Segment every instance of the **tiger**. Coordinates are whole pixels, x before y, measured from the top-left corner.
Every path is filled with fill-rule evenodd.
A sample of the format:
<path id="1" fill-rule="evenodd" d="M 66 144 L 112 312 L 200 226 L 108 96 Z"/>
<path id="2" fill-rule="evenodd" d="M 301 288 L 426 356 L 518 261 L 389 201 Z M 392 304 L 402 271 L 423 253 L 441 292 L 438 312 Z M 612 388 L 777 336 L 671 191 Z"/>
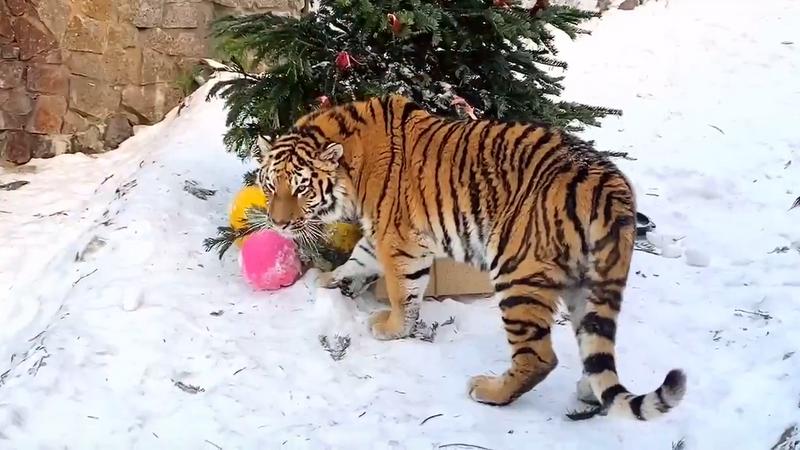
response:
<path id="1" fill-rule="evenodd" d="M 414 331 L 434 260 L 445 256 L 488 272 L 511 351 L 510 367 L 500 376 L 479 375 L 469 379 L 468 396 L 478 402 L 497 406 L 508 405 L 543 381 L 558 364 L 550 335 L 561 300 L 566 306 L 582 360 L 582 375 L 577 384 L 577 397 L 592 406 L 569 417 L 581 420 L 598 414 L 650 420 L 678 406 L 686 391 L 686 375 L 680 368 L 669 371 L 660 387 L 645 395 L 634 395 L 620 383 L 615 364 L 615 334 L 635 240 L 635 197 L 630 182 L 610 160 L 587 142 L 561 128 L 546 123 L 445 118 L 428 112 L 408 97 L 392 94 L 317 110 L 298 119 L 288 131 L 272 140 L 257 137 L 262 160 L 256 180 L 269 198 L 269 214 L 277 231 L 291 237 L 314 223 L 353 219 L 359 220 L 364 234 L 345 263 L 318 278 L 320 288 L 344 288 L 353 296 L 359 295 L 380 276 L 384 277 L 391 309 L 374 312 L 368 320 L 372 336 L 382 341 L 408 337 Z"/>

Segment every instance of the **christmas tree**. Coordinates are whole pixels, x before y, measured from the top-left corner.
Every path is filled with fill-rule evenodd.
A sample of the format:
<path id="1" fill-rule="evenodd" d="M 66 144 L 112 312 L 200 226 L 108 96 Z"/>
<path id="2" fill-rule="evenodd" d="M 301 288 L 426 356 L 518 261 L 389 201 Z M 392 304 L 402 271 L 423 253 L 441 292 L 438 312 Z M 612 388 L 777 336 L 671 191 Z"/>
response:
<path id="1" fill-rule="evenodd" d="M 537 120 L 574 130 L 586 125 L 597 125 L 597 119 L 619 111 L 557 100 L 562 91 L 561 77 L 548 73 L 547 67 L 566 68 L 566 64 L 556 59 L 554 32 L 562 32 L 573 38 L 584 32 L 578 25 L 596 14 L 565 6 L 550 6 L 547 1 L 539 0 L 530 8 L 524 8 L 510 0 L 321 0 L 318 9 L 294 17 L 265 14 L 223 18 L 215 23 L 214 33 L 224 53 L 230 56 L 230 67 L 241 76 L 218 83 L 209 95 L 221 95 L 229 108 L 225 145 L 243 158 L 251 156 L 258 133 L 269 138 L 286 130 L 301 116 L 317 108 L 390 93 L 400 93 L 411 97 L 429 111 L 446 116 L 462 114 L 512 120 Z M 269 69 L 258 74 L 251 73 L 258 64 Z"/>

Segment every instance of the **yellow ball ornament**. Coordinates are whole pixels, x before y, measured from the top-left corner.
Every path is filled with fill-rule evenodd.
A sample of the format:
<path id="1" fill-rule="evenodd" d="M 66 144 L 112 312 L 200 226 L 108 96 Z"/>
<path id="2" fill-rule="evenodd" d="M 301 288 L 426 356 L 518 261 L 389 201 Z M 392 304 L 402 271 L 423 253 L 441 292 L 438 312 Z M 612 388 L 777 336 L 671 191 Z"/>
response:
<path id="1" fill-rule="evenodd" d="M 360 226 L 350 223 L 340 222 L 329 225 L 329 242 L 332 248 L 340 252 L 350 254 L 362 236 Z"/>
<path id="2" fill-rule="evenodd" d="M 262 189 L 256 186 L 247 186 L 240 191 L 233 199 L 230 210 L 230 226 L 235 230 L 243 229 L 246 225 L 246 212 L 249 208 L 256 207 L 266 208 L 268 204 L 268 200 Z M 234 241 L 237 246 L 241 247 L 241 238 Z"/>

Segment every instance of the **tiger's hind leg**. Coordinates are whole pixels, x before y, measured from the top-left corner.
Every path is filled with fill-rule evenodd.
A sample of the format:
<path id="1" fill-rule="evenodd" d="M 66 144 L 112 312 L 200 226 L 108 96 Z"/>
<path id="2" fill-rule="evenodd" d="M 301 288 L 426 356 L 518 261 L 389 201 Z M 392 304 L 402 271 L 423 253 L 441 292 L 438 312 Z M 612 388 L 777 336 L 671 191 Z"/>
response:
<path id="1" fill-rule="evenodd" d="M 586 289 L 580 288 L 566 289 L 562 294 L 562 298 L 568 310 L 570 319 L 576 339 L 579 339 L 579 333 L 587 308 L 587 300 L 589 293 Z M 576 384 L 577 398 L 582 402 L 593 405 L 600 405 L 600 402 L 593 392 L 588 377 L 584 373 Z"/>
<path id="2" fill-rule="evenodd" d="M 382 272 L 380 265 L 377 260 L 374 247 L 368 238 L 362 237 L 355 247 L 349 259 L 342 265 L 332 271 L 320 274 L 318 281 L 319 286 L 325 288 L 338 288 L 345 296 L 356 298 L 368 289 L 380 276 Z"/>
<path id="3" fill-rule="evenodd" d="M 545 264 L 525 262 L 512 273 L 495 277 L 494 284 L 508 341 L 512 349 L 511 366 L 502 376 L 478 376 L 471 379 L 469 389 L 470 398 L 479 402 L 495 405 L 507 405 L 540 383 L 557 366 L 557 358 L 552 346 L 551 331 L 558 300 L 563 285 L 564 275 L 560 270 Z"/>

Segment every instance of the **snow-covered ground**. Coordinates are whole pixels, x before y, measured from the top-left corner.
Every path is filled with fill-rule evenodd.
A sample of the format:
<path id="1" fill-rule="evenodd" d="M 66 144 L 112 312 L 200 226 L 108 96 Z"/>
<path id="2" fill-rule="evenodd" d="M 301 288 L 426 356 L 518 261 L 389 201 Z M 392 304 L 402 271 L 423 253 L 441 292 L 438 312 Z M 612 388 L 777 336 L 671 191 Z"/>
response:
<path id="1" fill-rule="evenodd" d="M 496 306 L 487 300 L 427 302 L 421 315 L 429 322 L 455 317 L 455 324 L 441 327 L 433 344 L 416 339 L 378 343 L 365 332 L 364 320 L 374 305 L 365 299 L 354 305 L 336 297 L 317 295 L 312 272 L 295 285 L 277 293 L 252 292 L 242 281 L 234 251 L 220 261 L 202 250 L 201 241 L 226 221 L 227 207 L 246 167 L 223 151 L 224 114 L 220 102 L 205 103 L 202 89 L 183 110 L 125 142 L 118 151 L 96 157 L 73 155 L 36 161 L 19 170 L 0 169 L 0 184 L 23 179 L 31 183 L 0 195 L 0 449 L 395 449 L 468 448 L 449 445 L 459 443 L 495 449 L 669 449 L 682 439 L 686 449 L 768 449 L 800 417 L 800 269 L 800 209 L 787 210 L 800 192 L 800 4 L 795 0 L 760 2 L 709 0 L 653 1 L 631 12 L 613 11 L 593 25 L 594 35 L 561 44 L 562 56 L 572 63 L 566 81 L 568 98 L 624 109 L 625 115 L 586 132 L 601 148 L 629 152 L 636 161 L 619 161 L 638 188 L 640 208 L 656 222 L 662 238 L 679 238 L 676 248 L 710 256 L 709 267 L 690 267 L 685 257 L 668 258 L 637 252 L 619 328 L 618 365 L 624 383 L 641 393 L 656 388 L 669 368 L 683 367 L 689 375 L 689 393 L 680 407 L 661 419 L 644 423 L 599 417 L 585 422 L 569 422 L 562 413 L 577 406 L 573 391 L 581 369 L 568 324 L 553 332 L 561 364 L 544 383 L 509 407 L 496 408 L 473 403 L 465 393 L 468 376 L 507 368 L 508 351 Z M 342 359 L 334 362 L 319 344 L 321 333 L 335 343 L 335 333 L 351 335 L 351 345 Z M 218 191 L 205 201 L 184 191 L 186 181 Z"/>

